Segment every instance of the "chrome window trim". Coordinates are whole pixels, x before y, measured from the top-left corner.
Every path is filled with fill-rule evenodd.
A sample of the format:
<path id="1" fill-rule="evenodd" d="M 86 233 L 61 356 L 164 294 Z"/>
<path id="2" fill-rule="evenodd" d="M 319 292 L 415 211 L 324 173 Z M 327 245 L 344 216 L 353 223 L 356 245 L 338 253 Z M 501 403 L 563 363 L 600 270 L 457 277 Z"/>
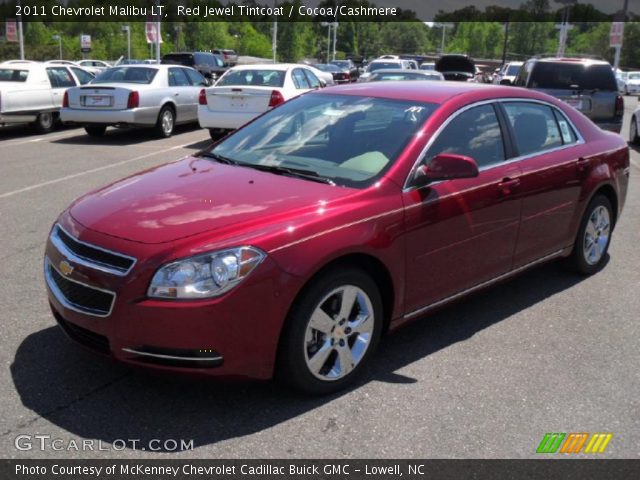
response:
<path id="1" fill-rule="evenodd" d="M 96 317 L 105 318 L 111 315 L 117 295 L 115 292 L 108 290 L 99 288 L 70 278 L 61 273 L 50 261 L 46 255 L 44 261 L 44 274 L 47 285 L 57 300 L 66 308 L 82 314 Z M 59 275 L 69 281 L 88 288 L 112 295 L 112 299 L 110 307 L 107 313 L 92 313 L 85 308 L 75 304 L 67 299 L 56 284 L 50 273 L 49 267 L 53 268 Z"/>
<path id="2" fill-rule="evenodd" d="M 122 277 L 128 275 L 137 262 L 136 258 L 117 252 L 100 247 L 80 240 L 64 229 L 60 224 L 56 224 L 53 229 L 49 239 L 62 255 L 66 257 L 70 260 L 85 267 Z M 93 260 L 87 259 L 76 254 L 69 249 L 59 237 L 56 233 L 56 229 L 60 229 L 67 235 L 75 241 L 90 248 L 96 249 L 112 255 L 121 257 L 132 261 L 131 266 L 125 271 Z"/>
<path id="3" fill-rule="evenodd" d="M 172 360 L 183 361 L 218 361 L 223 360 L 223 356 L 203 357 L 185 357 L 162 354 L 160 354 L 145 352 L 129 348 L 122 348 L 122 351 L 132 354 L 145 357 L 149 357 Z"/>
<path id="4" fill-rule="evenodd" d="M 536 265 L 560 256 L 564 250 L 562 249 L 539 258 L 531 262 L 486 281 L 480 283 L 457 293 L 415 310 L 404 315 L 403 318 L 406 319 L 428 312 L 428 311 L 455 300 L 482 288 L 487 287 L 493 284 L 508 278 Z"/>
<path id="5" fill-rule="evenodd" d="M 485 100 L 479 101 L 465 106 L 457 110 L 438 127 L 418 156 L 405 180 L 403 188 L 403 192 L 409 191 L 417 187 L 411 185 L 411 180 L 415 174 L 416 170 L 435 141 L 446 127 L 459 115 L 472 108 L 488 104 L 509 103 L 519 102 L 526 103 L 535 103 L 547 106 L 558 112 L 567 122 L 570 127 L 574 131 L 577 141 L 571 144 L 566 144 L 532 153 L 507 159 L 503 161 L 483 166 L 479 168 L 480 172 L 499 166 L 506 165 L 519 161 L 525 160 L 532 157 L 561 150 L 586 143 L 581 133 L 574 124 L 560 108 L 553 104 L 543 100 L 520 97 L 505 98 Z M 428 184 L 433 185 L 441 182 L 439 181 Z"/>

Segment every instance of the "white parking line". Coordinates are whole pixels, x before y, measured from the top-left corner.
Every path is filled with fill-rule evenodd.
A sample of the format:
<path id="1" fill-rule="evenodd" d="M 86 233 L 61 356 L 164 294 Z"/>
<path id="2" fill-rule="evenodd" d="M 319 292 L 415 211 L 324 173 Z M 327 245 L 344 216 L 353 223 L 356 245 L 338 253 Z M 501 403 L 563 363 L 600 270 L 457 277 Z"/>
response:
<path id="1" fill-rule="evenodd" d="M 52 135 L 52 134 L 47 135 L 30 139 L 17 141 L 13 143 L 4 143 L 0 144 L 3 147 L 9 147 L 22 145 L 30 143 L 34 143 L 39 142 L 45 140 L 55 139 L 70 138 L 74 136 L 78 135 L 79 131 L 74 131 L 72 132 L 60 132 L 62 133 Z"/>
<path id="2" fill-rule="evenodd" d="M 183 148 L 189 145 L 189 143 L 172 147 L 171 147 L 162 151 L 153 152 L 115 163 L 80 172 L 62 177 L 12 191 L 0 194 L 0 199 L 10 197 L 22 193 L 71 179 L 119 166 L 146 158 L 165 152 Z"/>
<path id="3" fill-rule="evenodd" d="M 630 158 L 630 160 L 631 164 L 635 166 L 636 168 L 640 169 L 640 162 L 639 162 L 632 158 Z"/>

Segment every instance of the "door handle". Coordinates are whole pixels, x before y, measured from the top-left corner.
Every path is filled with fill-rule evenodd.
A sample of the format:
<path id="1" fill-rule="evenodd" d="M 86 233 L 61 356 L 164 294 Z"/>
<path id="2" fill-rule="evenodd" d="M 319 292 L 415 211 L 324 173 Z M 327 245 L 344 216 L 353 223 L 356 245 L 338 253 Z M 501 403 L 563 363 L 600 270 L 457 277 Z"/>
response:
<path id="1" fill-rule="evenodd" d="M 174 93 L 174 96 L 179 96 L 179 93 Z"/>
<path id="2" fill-rule="evenodd" d="M 516 178 L 512 179 L 507 177 L 502 180 L 498 185 L 499 191 L 505 196 L 511 195 L 516 188 L 520 185 L 520 179 Z"/>
<path id="3" fill-rule="evenodd" d="M 576 163 L 578 171 L 582 173 L 586 171 L 590 165 L 590 160 L 581 157 L 581 158 L 578 159 Z"/>

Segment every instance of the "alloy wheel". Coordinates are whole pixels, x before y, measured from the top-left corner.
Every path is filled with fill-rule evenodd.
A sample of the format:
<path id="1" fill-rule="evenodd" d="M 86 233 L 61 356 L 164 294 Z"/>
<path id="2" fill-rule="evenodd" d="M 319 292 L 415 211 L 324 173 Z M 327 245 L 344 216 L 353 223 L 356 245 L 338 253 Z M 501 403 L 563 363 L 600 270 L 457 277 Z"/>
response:
<path id="1" fill-rule="evenodd" d="M 608 245 L 610 234 L 610 219 L 609 212 L 606 207 L 599 205 L 594 209 L 589 217 L 585 230 L 583 242 L 583 253 L 585 261 L 590 265 L 594 265 L 599 262 Z"/>

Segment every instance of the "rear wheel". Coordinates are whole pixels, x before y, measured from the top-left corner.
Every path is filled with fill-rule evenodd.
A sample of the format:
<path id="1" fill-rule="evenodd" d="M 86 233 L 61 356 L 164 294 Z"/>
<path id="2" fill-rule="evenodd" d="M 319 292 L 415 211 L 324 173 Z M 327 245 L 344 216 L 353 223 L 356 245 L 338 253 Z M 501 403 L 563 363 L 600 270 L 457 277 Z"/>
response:
<path id="1" fill-rule="evenodd" d="M 638 144 L 640 140 L 638 136 L 638 129 L 637 120 L 635 116 L 631 117 L 630 127 L 629 140 L 632 144 L 636 145 Z"/>
<path id="2" fill-rule="evenodd" d="M 34 126 L 37 132 L 42 133 L 46 133 L 50 132 L 53 128 L 55 123 L 55 118 L 53 112 L 43 112 L 38 115 L 34 123 Z"/>
<path id="3" fill-rule="evenodd" d="M 613 226 L 612 220 L 613 216 L 611 202 L 603 195 L 598 195 L 592 199 L 586 210 L 582 219 L 572 254 L 569 258 L 570 266 L 579 273 L 586 275 L 590 275 L 600 270 L 605 264 Z"/>
<path id="4" fill-rule="evenodd" d="M 217 128 L 210 128 L 209 131 L 210 137 L 214 140 L 218 140 L 225 136 L 229 130 Z"/>
<path id="5" fill-rule="evenodd" d="M 106 126 L 86 126 L 85 129 L 86 133 L 90 136 L 95 137 L 100 137 L 104 135 L 106 130 Z"/>
<path id="6" fill-rule="evenodd" d="M 159 114 L 157 122 L 155 128 L 156 133 L 163 138 L 167 138 L 171 136 L 173 132 L 175 125 L 175 114 L 173 109 L 169 106 L 164 106 L 161 110 Z"/>
<path id="7" fill-rule="evenodd" d="M 353 382 L 363 369 L 375 350 L 381 334 L 383 309 L 380 293 L 374 281 L 364 272 L 355 268 L 347 268 L 328 272 L 315 280 L 297 301 L 289 316 L 280 347 L 278 374 L 280 379 L 295 389 L 310 394 L 327 394 L 341 389 Z"/>

